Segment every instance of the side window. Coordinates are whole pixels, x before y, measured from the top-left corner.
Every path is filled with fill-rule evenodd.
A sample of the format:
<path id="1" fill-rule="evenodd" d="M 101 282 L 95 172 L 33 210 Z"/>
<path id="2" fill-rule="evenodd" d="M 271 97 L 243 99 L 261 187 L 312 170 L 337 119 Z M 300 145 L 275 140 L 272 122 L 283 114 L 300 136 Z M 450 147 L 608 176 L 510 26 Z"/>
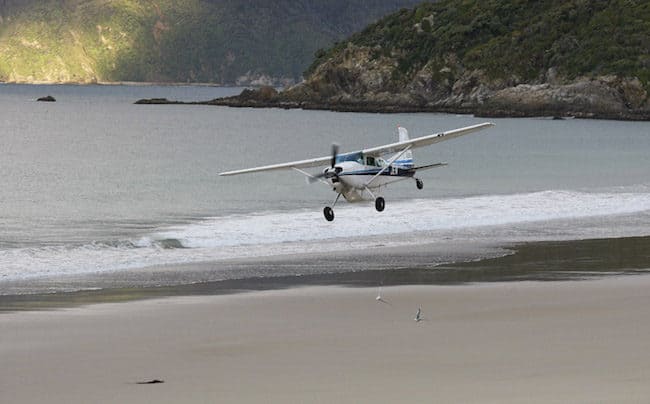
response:
<path id="1" fill-rule="evenodd" d="M 370 166 L 374 166 L 376 165 L 374 157 L 367 157 L 366 159 L 367 163 L 366 164 Z"/>

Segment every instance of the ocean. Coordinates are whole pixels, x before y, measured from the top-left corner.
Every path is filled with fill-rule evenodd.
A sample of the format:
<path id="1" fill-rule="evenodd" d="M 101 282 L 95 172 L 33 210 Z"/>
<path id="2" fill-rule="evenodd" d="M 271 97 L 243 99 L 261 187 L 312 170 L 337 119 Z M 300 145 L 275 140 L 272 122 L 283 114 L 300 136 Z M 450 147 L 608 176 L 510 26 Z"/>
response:
<path id="1" fill-rule="evenodd" d="M 178 278 L 187 283 L 249 276 L 232 269 L 219 271 L 238 259 L 263 262 L 280 257 L 315 254 L 336 257 L 356 251 L 371 252 L 392 248 L 411 249 L 449 245 L 500 245 L 522 241 L 583 239 L 650 235 L 650 123 L 568 119 L 493 119 L 495 128 L 413 151 L 416 165 L 447 161 L 448 166 L 423 172 L 424 190 L 417 190 L 413 180 L 395 184 L 385 189 L 386 211 L 377 213 L 371 204 L 337 204 L 335 222 L 325 222 L 321 210 L 337 196 L 325 185 L 307 183 L 301 175 L 290 170 L 230 177 L 217 176 L 222 171 L 328 155 L 333 142 L 340 144 L 343 152 L 397 141 L 397 125 L 405 126 L 414 137 L 487 121 L 470 115 L 436 114 L 379 114 L 177 105 L 133 105 L 137 99 L 159 97 L 184 101 L 205 100 L 239 93 L 242 89 L 202 86 L 52 86 L 0 84 L 0 294 L 17 293 L 12 285 L 54 279 L 145 273 L 148 267 L 182 269 L 184 265 L 209 263 L 208 270 Z M 275 276 L 273 266 L 266 266 L 254 276 Z M 36 98 L 50 94 L 58 100 L 54 103 L 35 102 Z M 305 273 L 332 271 L 326 266 L 304 269 Z M 292 269 L 299 276 L 303 268 Z"/>

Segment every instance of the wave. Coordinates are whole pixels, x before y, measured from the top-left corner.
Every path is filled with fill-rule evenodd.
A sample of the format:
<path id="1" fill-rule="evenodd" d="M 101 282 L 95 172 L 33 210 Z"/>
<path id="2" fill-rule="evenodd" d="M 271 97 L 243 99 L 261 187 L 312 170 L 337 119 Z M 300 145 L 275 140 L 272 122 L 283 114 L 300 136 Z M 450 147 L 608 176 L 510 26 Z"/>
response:
<path id="1" fill-rule="evenodd" d="M 277 243 L 363 237 L 425 231 L 459 229 L 473 227 L 502 225 L 559 219 L 614 215 L 650 210 L 650 193 L 590 193 L 567 191 L 544 191 L 524 194 L 481 196 L 435 200 L 416 200 L 388 203 L 385 211 L 381 213 L 375 211 L 370 205 L 345 205 L 336 209 L 336 220 L 332 223 L 326 222 L 319 213 L 312 210 L 285 212 L 265 212 L 247 215 L 209 218 L 199 223 L 171 228 L 153 235 L 153 240 L 169 239 L 178 240 L 182 246 L 189 248 L 200 248 Z"/>
<path id="2" fill-rule="evenodd" d="M 490 195 L 443 199 L 428 199 L 388 202 L 384 212 L 376 212 L 371 204 L 341 205 L 336 207 L 335 222 L 325 222 L 320 210 L 310 209 L 280 212 L 272 211 L 206 218 L 198 222 L 164 228 L 133 239 L 72 245 L 19 248 L 0 250 L 0 280 L 72 274 L 88 274 L 163 265 L 279 255 L 430 243 L 445 239 L 495 241 L 498 235 L 502 238 L 585 238 L 607 236 L 640 235 L 649 225 L 638 221 L 639 214 L 648 220 L 650 209 L 650 190 L 642 189 L 635 192 L 602 192 L 550 191 L 504 195 Z M 627 215 L 633 219 L 608 221 L 603 219 Z"/>

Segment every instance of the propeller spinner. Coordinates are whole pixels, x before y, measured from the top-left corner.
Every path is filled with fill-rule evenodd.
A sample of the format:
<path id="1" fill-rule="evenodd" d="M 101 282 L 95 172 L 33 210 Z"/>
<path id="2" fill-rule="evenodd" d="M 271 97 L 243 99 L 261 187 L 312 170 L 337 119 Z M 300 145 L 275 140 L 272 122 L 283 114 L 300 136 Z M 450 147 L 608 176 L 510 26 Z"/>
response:
<path id="1" fill-rule="evenodd" d="M 333 142 L 332 147 L 332 154 L 330 167 L 325 169 L 322 173 L 313 176 L 308 178 L 310 183 L 312 183 L 322 178 L 332 179 L 335 178 L 338 180 L 338 175 L 342 170 L 341 166 L 340 168 L 335 166 L 338 154 L 339 149 L 339 145 Z"/>

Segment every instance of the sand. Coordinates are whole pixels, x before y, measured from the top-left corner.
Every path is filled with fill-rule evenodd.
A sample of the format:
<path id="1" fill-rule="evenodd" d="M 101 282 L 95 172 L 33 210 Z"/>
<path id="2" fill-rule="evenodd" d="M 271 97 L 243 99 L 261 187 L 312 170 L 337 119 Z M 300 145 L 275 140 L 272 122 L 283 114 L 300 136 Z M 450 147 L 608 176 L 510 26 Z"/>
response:
<path id="1" fill-rule="evenodd" d="M 650 401 L 650 276 L 629 276 L 587 281 L 539 282 L 517 282 L 455 286 L 406 286 L 384 288 L 381 292 L 386 302 L 376 302 L 377 288 L 311 287 L 217 296 L 174 297 L 125 303 L 99 304 L 62 310 L 0 314 L 0 403 L 126 403 L 247 402 L 294 403 L 371 402 L 375 403 L 474 402 L 600 402 L 633 403 Z M 140 385 L 135 382 L 162 379 L 162 384 Z M 413 318 L 420 305 L 424 319 L 417 323 Z"/>

